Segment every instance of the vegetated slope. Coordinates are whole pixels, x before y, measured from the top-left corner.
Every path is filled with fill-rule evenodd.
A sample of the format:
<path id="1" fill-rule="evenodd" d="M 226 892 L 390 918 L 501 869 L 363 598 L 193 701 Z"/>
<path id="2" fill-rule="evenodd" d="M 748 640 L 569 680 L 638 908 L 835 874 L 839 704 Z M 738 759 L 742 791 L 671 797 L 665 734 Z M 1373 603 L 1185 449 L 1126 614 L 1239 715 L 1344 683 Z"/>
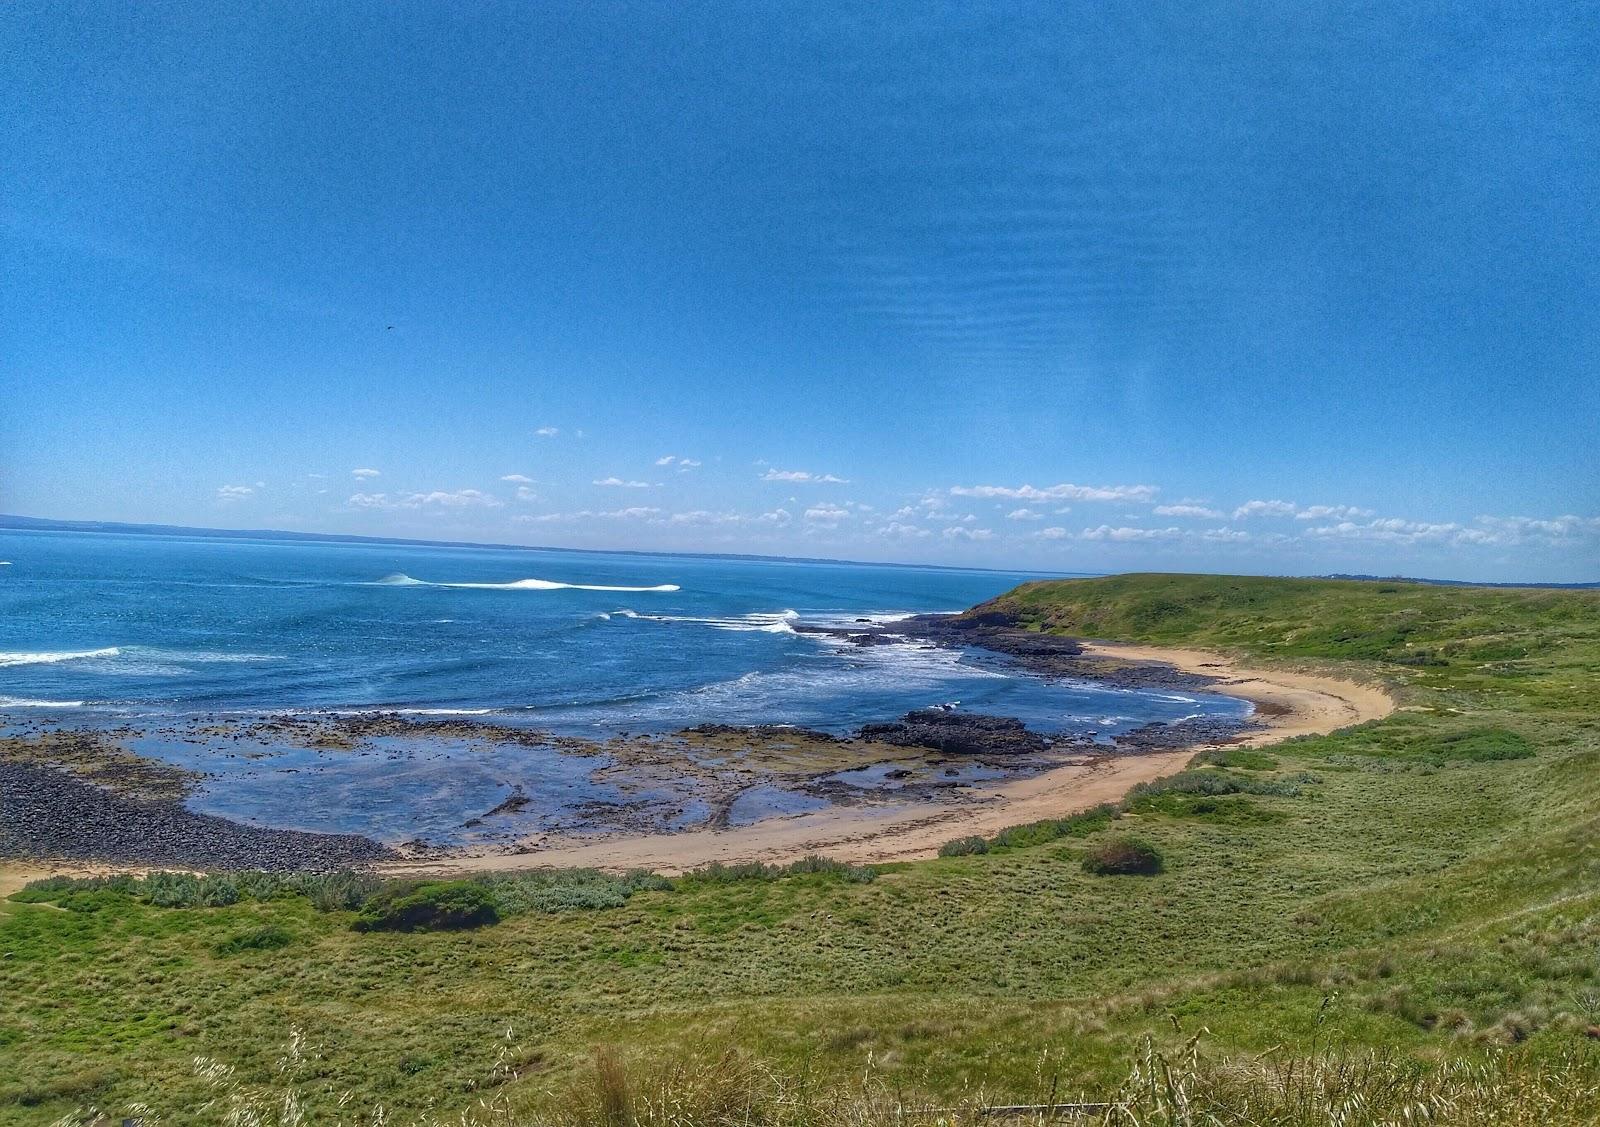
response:
<path id="1" fill-rule="evenodd" d="M 1316 1051 L 1327 1060 L 1488 1061 L 1493 1076 L 1518 1075 L 1529 1105 L 1577 1123 L 1600 1112 L 1595 1079 L 1600 989 L 1600 594 L 1356 582 L 1147 575 L 1030 584 L 992 603 L 1036 627 L 1095 637 L 1230 648 L 1387 681 L 1404 706 L 1387 720 L 1262 751 L 1207 756 L 1182 778 L 1132 797 L 1117 814 L 1005 835 L 932 862 L 886 867 L 875 882 L 824 869 L 788 876 L 723 874 L 611 896 L 547 896 L 476 932 L 354 932 L 355 912 L 293 896 L 213 907 L 164 908 L 112 889 L 0 908 L 1 1122 L 32 1123 L 85 1103 L 147 1099 L 182 1124 L 210 1089 L 190 1063 L 201 1052 L 238 1066 L 238 1078 L 271 1086 L 295 1075 L 310 1107 L 385 1105 L 392 1114 L 466 1106 L 489 1091 L 521 1109 L 547 1106 L 597 1042 L 656 1069 L 738 1050 L 770 1065 L 774 1075 L 855 1081 L 866 1065 L 894 1091 L 956 1101 L 981 1088 L 1000 1101 L 1113 1092 L 1146 1035 L 1171 1048 L 1204 1026 L 1204 1052 L 1251 1069 Z M 1133 834 L 1160 853 L 1160 871 L 1098 876 L 1083 864 L 1108 836 Z M 311 1049 L 296 1071 L 276 1067 L 294 1029 Z M 1468 1100 L 1492 1109 L 1498 1088 Z M 1258 1123 L 1322 1121 L 1260 1115 Z"/>

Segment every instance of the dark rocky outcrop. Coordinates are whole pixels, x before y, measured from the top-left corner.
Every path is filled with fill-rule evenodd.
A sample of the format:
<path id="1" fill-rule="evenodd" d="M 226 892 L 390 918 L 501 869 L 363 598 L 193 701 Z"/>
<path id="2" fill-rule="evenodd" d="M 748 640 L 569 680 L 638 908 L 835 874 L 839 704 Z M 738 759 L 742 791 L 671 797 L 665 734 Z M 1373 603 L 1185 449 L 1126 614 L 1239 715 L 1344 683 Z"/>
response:
<path id="1" fill-rule="evenodd" d="M 321 871 L 352 867 L 397 856 L 388 846 L 363 837 L 260 828 L 188 810 L 178 800 L 141 798 L 96 786 L 57 768 L 0 761 L 0 857 L 46 860 L 101 860 L 215 870 Z"/>
<path id="2" fill-rule="evenodd" d="M 864 725 L 859 732 L 860 738 L 898 746 L 921 747 L 951 754 L 976 755 L 1022 755 L 1038 753 L 1049 748 L 1052 742 L 1038 733 L 1031 731 L 1019 720 L 1013 718 L 933 709 L 914 710 L 897 722 Z"/>

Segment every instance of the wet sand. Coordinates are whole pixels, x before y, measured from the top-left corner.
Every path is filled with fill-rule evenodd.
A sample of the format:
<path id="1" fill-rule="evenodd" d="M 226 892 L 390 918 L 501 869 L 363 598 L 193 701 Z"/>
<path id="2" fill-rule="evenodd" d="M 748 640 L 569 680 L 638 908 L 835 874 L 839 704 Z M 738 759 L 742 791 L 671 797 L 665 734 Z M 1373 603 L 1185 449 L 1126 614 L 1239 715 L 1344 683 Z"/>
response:
<path id="1" fill-rule="evenodd" d="M 727 829 L 707 829 L 674 834 L 625 835 L 528 844 L 523 852 L 452 856 L 381 864 L 378 869 L 391 874 L 458 874 L 549 866 L 654 870 L 669 875 L 712 863 L 784 863 L 815 853 L 855 864 L 932 858 L 945 841 L 974 834 L 991 835 L 1008 826 L 1071 813 L 1120 798 L 1134 785 L 1179 771 L 1196 752 L 1215 745 L 1201 744 L 1179 750 L 1137 755 L 1086 757 L 1029 778 L 973 790 L 953 802 L 838 808 Z M 1263 727 L 1228 742 L 1235 746 L 1260 746 L 1299 736 L 1324 733 L 1386 716 L 1396 703 L 1383 689 L 1323 674 L 1249 667 L 1226 655 L 1200 650 L 1085 642 L 1082 652 L 1091 659 L 1158 663 L 1217 680 L 1208 690 L 1252 701 Z"/>

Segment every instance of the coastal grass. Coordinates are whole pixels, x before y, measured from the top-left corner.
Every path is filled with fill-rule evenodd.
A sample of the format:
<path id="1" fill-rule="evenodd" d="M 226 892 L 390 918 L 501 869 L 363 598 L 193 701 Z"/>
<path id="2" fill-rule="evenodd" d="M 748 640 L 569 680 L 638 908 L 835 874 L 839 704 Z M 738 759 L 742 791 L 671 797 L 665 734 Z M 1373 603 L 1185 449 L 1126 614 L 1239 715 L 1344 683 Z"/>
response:
<path id="1" fill-rule="evenodd" d="M 379 1104 L 394 1123 L 492 1108 L 507 1123 L 649 1122 L 666 1076 L 698 1092 L 718 1066 L 754 1078 L 727 1091 L 790 1094 L 743 1119 L 687 1097 L 682 1122 L 885 1122 L 883 1108 L 1047 1101 L 1051 1093 L 1146 1100 L 1138 1122 L 1329 1123 L 1329 1108 L 1359 1096 L 1374 1112 L 1340 1122 L 1400 1122 L 1404 1106 L 1435 1106 L 1434 1123 L 1595 1122 L 1600 1059 L 1600 594 L 1356 582 L 1141 576 L 1029 585 L 995 603 L 1037 628 L 1142 642 L 1210 646 L 1386 683 L 1403 703 L 1392 717 L 1332 735 L 1197 758 L 1183 774 L 1135 792 L 1119 807 L 1017 830 L 933 861 L 872 867 L 857 880 L 820 861 L 786 873 L 709 871 L 612 895 L 576 891 L 628 878 L 590 875 L 470 931 L 354 932 L 359 906 L 310 889 L 267 895 L 184 890 L 185 907 L 162 907 L 148 886 L 31 890 L 0 907 L 0 1125 L 43 1122 L 85 1107 L 152 1106 L 171 1124 L 216 1121 L 199 1110 L 218 1090 L 193 1064 L 202 1056 L 252 1092 L 283 1084 L 282 1045 L 299 1044 L 296 1098 L 313 1122 L 366 1122 Z M 1133 835 L 1161 853 L 1162 872 L 1135 878 L 1094 876 L 1083 863 L 1103 840 Z M 616 1046 L 604 1085 L 594 1046 Z M 1204 1027 L 1203 1054 L 1187 1048 Z"/>

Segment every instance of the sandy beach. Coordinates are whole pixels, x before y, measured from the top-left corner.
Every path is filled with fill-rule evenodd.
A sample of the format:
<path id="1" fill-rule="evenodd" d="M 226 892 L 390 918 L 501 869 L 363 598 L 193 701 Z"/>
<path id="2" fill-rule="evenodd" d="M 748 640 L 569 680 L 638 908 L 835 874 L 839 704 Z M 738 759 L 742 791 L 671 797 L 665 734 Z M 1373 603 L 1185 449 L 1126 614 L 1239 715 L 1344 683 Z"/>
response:
<path id="1" fill-rule="evenodd" d="M 1092 759 L 1056 768 L 1036 776 L 975 791 L 957 803 L 837 808 L 730 829 L 613 837 L 560 844 L 530 852 L 466 855 L 379 865 L 388 874 L 456 874 L 542 867 L 590 867 L 613 870 L 648 868 L 669 875 L 713 863 L 782 863 L 815 853 L 851 863 L 906 861 L 934 857 L 945 841 L 972 834 L 991 835 L 1008 826 L 1064 815 L 1121 798 L 1134 785 L 1179 771 L 1204 744 L 1175 751 Z M 1383 717 L 1395 709 L 1395 700 L 1380 688 L 1330 676 L 1246 666 L 1228 656 L 1210 651 L 1086 642 L 1083 652 L 1094 658 L 1164 663 L 1180 670 L 1218 679 L 1208 690 L 1252 701 L 1263 726 L 1233 744 L 1260 746 L 1299 736 L 1320 734 Z"/>

